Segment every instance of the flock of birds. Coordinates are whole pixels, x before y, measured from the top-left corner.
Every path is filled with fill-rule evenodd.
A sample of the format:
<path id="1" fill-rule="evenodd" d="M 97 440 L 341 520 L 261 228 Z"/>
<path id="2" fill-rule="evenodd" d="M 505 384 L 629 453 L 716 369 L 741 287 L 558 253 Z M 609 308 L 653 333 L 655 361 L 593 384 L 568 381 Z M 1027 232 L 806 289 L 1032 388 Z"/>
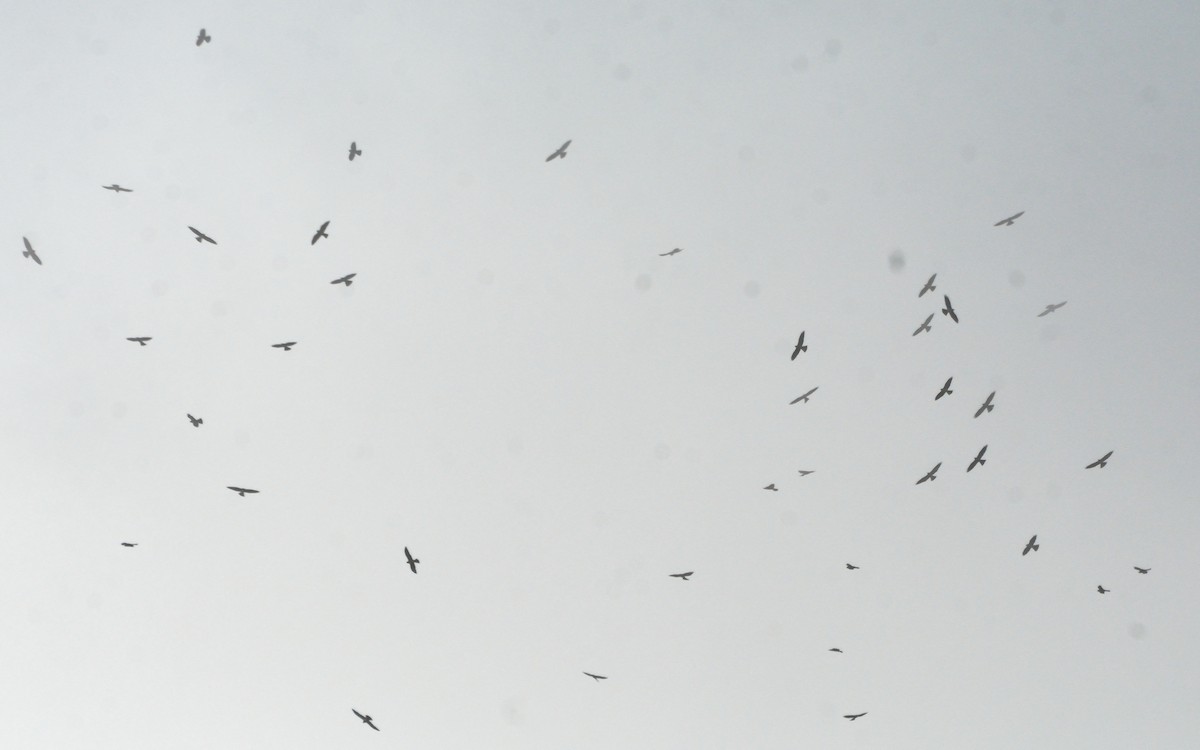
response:
<path id="1" fill-rule="evenodd" d="M 948 295 L 943 295 L 942 313 L 957 325 L 959 317 Z M 993 410 L 996 392 L 992 391 L 974 413 L 975 419 Z M 806 332 L 802 330 L 790 357 L 793 361 L 809 350 L 805 340 Z M 985 443 L 966 467 L 967 472 L 987 463 L 984 457 L 988 447 Z M 548 162 L 567 157 L 572 140 L 567 140 L 544 160 Z M 27 238 L 23 237 L 25 249 L 22 255 L 41 266 L 43 261 Z M 943 462 L 939 462 L 916 481 L 917 485 L 936 480 Z M 314 245 L 321 239 L 327 239 L 330 220 L 325 220 L 313 234 L 310 244 Z M 196 242 L 217 244 L 216 240 L 195 227 L 188 226 Z M 936 312 L 930 314 L 911 335 L 915 336 L 931 331 Z M 949 377 L 934 397 L 935 401 L 952 394 L 953 377 Z M 421 561 L 413 556 L 408 547 L 404 547 L 406 563 L 414 575 L 418 572 L 417 566 Z M 1086 465 L 1085 469 L 1104 468 L 1113 454 L 1111 450 L 1098 459 Z M 1026 543 L 1020 555 L 1025 556 L 1040 549 L 1036 533 Z M 379 731 L 372 717 L 352 708 L 354 715 L 372 729 Z M 996 227 L 1011 226 L 1026 212 L 1022 211 L 994 223 Z M 936 272 L 926 282 L 919 292 L 918 298 L 935 290 Z M 1067 302 L 1047 304 L 1037 317 L 1044 317 L 1062 308 Z M 807 403 L 819 387 L 814 387 L 792 400 L 790 404 Z M 260 490 L 236 486 L 226 487 L 241 497 L 256 493 Z M 196 47 L 212 42 L 212 37 L 202 28 L 195 40 Z M 329 282 L 334 285 L 343 284 L 348 288 L 357 274 L 351 273 Z M 118 194 L 134 192 L 116 183 L 100 187 Z M 356 142 L 351 142 L 348 159 L 352 162 L 363 153 Z M 149 336 L 134 336 L 126 339 L 145 347 L 153 338 Z M 270 345 L 289 352 L 298 342 L 290 341 Z M 200 428 L 205 420 L 188 413 L 187 418 L 193 427 Z M 673 577 L 688 582 L 695 571 L 668 574 Z M 607 680 L 607 676 L 584 671 L 583 674 L 597 682 Z M 865 716 L 867 712 L 844 714 L 845 719 L 853 721 Z M 678 247 L 658 255 L 662 257 L 674 256 L 684 251 Z M 1138 574 L 1147 575 L 1151 568 L 1133 567 Z M 137 542 L 121 542 L 121 547 L 132 548 L 139 546 Z M 1097 590 L 1101 595 L 1112 590 L 1098 584 Z M 861 569 L 852 563 L 845 563 L 846 569 L 852 571 Z M 770 491 L 779 491 L 772 482 L 762 489 Z M 803 477 L 815 472 L 803 469 L 798 472 Z M 829 652 L 843 653 L 841 649 L 834 647 Z"/>

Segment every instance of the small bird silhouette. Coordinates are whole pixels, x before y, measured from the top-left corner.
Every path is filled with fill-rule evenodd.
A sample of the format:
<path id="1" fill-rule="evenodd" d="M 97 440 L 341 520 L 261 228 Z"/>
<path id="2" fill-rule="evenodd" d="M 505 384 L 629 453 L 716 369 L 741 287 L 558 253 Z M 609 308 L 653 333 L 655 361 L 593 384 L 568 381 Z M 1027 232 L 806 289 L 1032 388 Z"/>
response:
<path id="1" fill-rule="evenodd" d="M 684 250 L 681 248 L 675 248 L 670 251 L 665 253 L 657 254 L 661 257 L 665 257 L 672 256 L 679 253 Z"/>
<path id="2" fill-rule="evenodd" d="M 1112 590 L 1110 589 L 1105 589 L 1102 585 L 1098 585 L 1097 589 L 1100 594 L 1104 594 L 1107 593 Z"/>
<path id="3" fill-rule="evenodd" d="M 239 496 L 244 497 L 248 493 L 252 494 L 256 494 L 260 491 L 253 489 L 243 488 L 235 486 L 229 486 L 226 488 L 236 492 Z"/>
<path id="4" fill-rule="evenodd" d="M 927 481 L 932 481 L 937 479 L 936 474 L 942 463 L 940 462 L 916 482 L 918 485 Z"/>
<path id="5" fill-rule="evenodd" d="M 859 567 L 849 563 L 846 563 L 846 569 L 851 570 L 856 570 L 861 568 Z"/>
<path id="6" fill-rule="evenodd" d="M 1022 553 L 1022 557 L 1026 555 L 1031 551 L 1035 551 L 1039 550 L 1040 546 L 1036 541 L 1038 536 L 1035 533 L 1030 539 L 1026 545 Z"/>
<path id="7" fill-rule="evenodd" d="M 797 403 L 802 401 L 806 403 L 810 400 L 809 398 L 820 386 L 813 388 L 790 402 L 789 405 L 793 405 Z"/>
<path id="8" fill-rule="evenodd" d="M 203 27 L 199 32 L 195 43 L 197 47 L 201 46 L 203 43 L 207 42 L 211 43 L 211 36 L 206 34 L 206 31 Z"/>
<path id="9" fill-rule="evenodd" d="M 132 548 L 138 546 L 138 544 L 136 543 L 123 542 L 122 541 L 121 546 Z"/>
<path id="10" fill-rule="evenodd" d="M 293 346 L 298 343 L 295 341 L 291 341 L 272 345 L 271 344 L 272 348 L 280 348 L 284 351 L 290 351 Z"/>
<path id="11" fill-rule="evenodd" d="M 334 285 L 341 283 L 348 287 L 353 283 L 352 280 L 357 274 L 356 273 L 352 273 L 347 275 L 329 282 Z"/>
<path id="12" fill-rule="evenodd" d="M 586 672 L 582 673 L 592 678 L 596 681 L 608 679 L 606 676 L 602 676 Z"/>
<path id="13" fill-rule="evenodd" d="M 843 653 L 843 651 L 839 648 L 830 648 L 829 651 L 832 652 Z"/>
<path id="14" fill-rule="evenodd" d="M 567 149 L 571 143 L 571 140 L 567 140 L 560 148 L 546 158 L 545 162 L 549 162 L 557 158 L 565 158 L 567 154 Z"/>
<path id="15" fill-rule="evenodd" d="M 1114 451 L 1111 450 L 1099 459 L 1086 466 L 1085 469 L 1089 469 L 1097 467 L 1102 468 L 1107 467 L 1107 461 L 1112 455 Z"/>
<path id="16" fill-rule="evenodd" d="M 798 470 L 798 472 L 802 477 L 810 474 L 815 473 L 815 470 Z"/>
<path id="17" fill-rule="evenodd" d="M 1135 566 L 1134 565 L 1134 569 L 1140 574 L 1148 574 L 1148 572 L 1152 569 L 1146 568 L 1145 569 Z"/>
<path id="18" fill-rule="evenodd" d="M 189 420 L 194 427 L 198 427 L 203 423 L 203 419 L 195 417 L 189 413 L 187 416 Z"/>
<path id="19" fill-rule="evenodd" d="M 152 340 L 152 337 L 127 337 L 127 341 L 136 342 L 141 346 L 146 346 L 148 341 Z"/>
<path id="20" fill-rule="evenodd" d="M 373 720 L 371 716 L 362 714 L 357 711 L 358 710 L 352 708 L 353 713 L 362 720 L 362 722 L 366 724 L 377 731 L 381 731 L 373 724 Z"/>
<path id="21" fill-rule="evenodd" d="M 956 323 L 960 322 L 956 313 L 948 296 L 949 295 L 944 295 L 944 299 L 945 305 L 942 311 L 943 314 L 948 316 Z"/>
<path id="22" fill-rule="evenodd" d="M 953 377 L 949 377 L 941 388 L 937 395 L 935 397 L 935 401 L 946 395 L 952 394 L 953 392 L 950 388 L 951 382 L 952 384 Z"/>
<path id="23" fill-rule="evenodd" d="M 674 574 L 669 574 L 670 577 L 674 577 L 678 578 L 682 580 L 689 580 L 694 571 L 690 572 Z"/>
<path id="24" fill-rule="evenodd" d="M 922 332 L 931 332 L 931 322 L 935 314 L 931 313 L 921 325 L 914 331 L 912 335 L 915 336 Z"/>
<path id="25" fill-rule="evenodd" d="M 986 460 L 983 458 L 988 446 L 985 444 L 979 451 L 970 464 L 967 469 L 968 473 L 977 465 L 981 465 L 986 464 Z"/>
<path id="26" fill-rule="evenodd" d="M 1025 213 L 1024 211 L 1021 211 L 1007 218 L 1001 220 L 994 225 L 995 227 L 1004 226 L 1009 226 L 1013 225 L 1014 221 Z"/>
<path id="27" fill-rule="evenodd" d="M 934 291 L 937 288 L 934 284 L 937 275 L 935 272 L 928 280 L 917 296 L 921 297 L 928 292 Z"/>
<path id="28" fill-rule="evenodd" d="M 1037 317 L 1043 317 L 1054 312 L 1067 304 L 1067 301 L 1063 301 L 1063 302 L 1055 304 L 1048 304 L 1043 311 L 1039 313 Z"/>
<path id="29" fill-rule="evenodd" d="M 975 413 L 973 417 L 977 418 L 986 411 L 990 412 L 995 408 L 992 402 L 996 392 L 992 391 L 984 402 Z"/>
<path id="30" fill-rule="evenodd" d="M 856 720 L 856 719 L 866 715 L 867 712 L 862 712 L 862 713 L 851 715 L 846 715 L 843 717 L 852 721 Z"/>
<path id="31" fill-rule="evenodd" d="M 313 236 L 310 245 L 314 245 L 321 238 L 328 238 L 329 236 L 325 231 L 331 221 L 327 220 L 321 225 Z"/>
<path id="32" fill-rule="evenodd" d="M 361 149 L 357 149 L 356 142 L 352 141 L 350 145 L 349 152 L 349 160 L 352 161 L 354 160 L 356 156 L 360 156 L 362 153 Z"/>
<path id="33" fill-rule="evenodd" d="M 115 183 L 108 186 L 102 186 L 102 188 L 108 190 L 112 191 L 117 194 L 121 192 L 133 192 L 132 189 L 125 188 Z"/>
<path id="34" fill-rule="evenodd" d="M 22 252 L 23 257 L 31 258 L 33 260 L 39 265 L 43 265 L 42 261 L 35 251 L 32 247 L 31 244 L 27 238 L 22 237 L 26 250 Z"/>
<path id="35" fill-rule="evenodd" d="M 774 483 L 772 483 L 763 488 L 765 490 L 775 491 L 778 491 Z"/>
<path id="36" fill-rule="evenodd" d="M 194 233 L 196 241 L 200 243 L 207 241 L 212 244 L 217 245 L 216 241 L 199 230 L 193 227 L 189 226 L 187 227 Z"/>
<path id="37" fill-rule="evenodd" d="M 791 356 L 791 360 L 795 360 L 800 352 L 807 352 L 808 348 L 804 343 L 805 331 L 803 331 L 800 335 L 797 343 Z"/>
<path id="38" fill-rule="evenodd" d="M 420 563 L 420 560 L 412 556 L 407 547 L 405 547 L 404 551 L 406 558 L 407 563 L 413 573 L 416 574 L 417 572 L 417 564 Z"/>

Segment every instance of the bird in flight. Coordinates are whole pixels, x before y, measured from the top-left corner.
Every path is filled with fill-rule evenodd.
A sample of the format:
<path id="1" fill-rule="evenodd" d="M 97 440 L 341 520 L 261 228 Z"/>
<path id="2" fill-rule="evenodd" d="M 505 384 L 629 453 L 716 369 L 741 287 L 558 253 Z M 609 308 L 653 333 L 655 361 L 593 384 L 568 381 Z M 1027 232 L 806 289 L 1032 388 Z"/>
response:
<path id="1" fill-rule="evenodd" d="M 992 391 L 984 402 L 975 413 L 974 417 L 977 418 L 986 411 L 989 412 L 993 410 L 994 406 L 992 401 L 996 392 Z"/>
<path id="2" fill-rule="evenodd" d="M 314 245 L 321 237 L 328 238 L 329 236 L 325 231 L 331 221 L 327 220 L 321 225 L 313 236 L 310 245 Z"/>
<path id="3" fill-rule="evenodd" d="M 1054 312 L 1067 304 L 1067 301 L 1063 301 L 1065 302 L 1054 304 L 1048 304 L 1043 311 L 1039 313 L 1037 317 L 1043 317 Z"/>
<path id="4" fill-rule="evenodd" d="M 239 496 L 244 497 L 247 493 L 256 494 L 260 491 L 251 489 L 234 486 L 228 486 L 227 488 L 238 493 Z"/>
<path id="5" fill-rule="evenodd" d="M 1141 568 L 1134 565 L 1134 569 L 1140 574 L 1148 574 L 1148 573 L 1151 569 L 1146 568 L 1146 569 Z"/>
<path id="6" fill-rule="evenodd" d="M 1088 469 L 1096 467 L 1104 468 L 1107 464 L 1107 459 L 1109 459 L 1113 453 L 1113 451 L 1108 451 L 1104 456 L 1092 463 L 1086 466 L 1085 468 Z"/>
<path id="7" fill-rule="evenodd" d="M 1022 557 L 1026 555 L 1031 551 L 1035 551 L 1039 550 L 1040 546 L 1036 541 L 1038 536 L 1035 533 L 1030 539 L 1026 545 L 1022 553 Z"/>
<path id="8" fill-rule="evenodd" d="M 32 259 L 39 265 L 43 265 L 42 261 L 33 248 L 27 238 L 22 237 L 26 250 L 22 252 L 23 257 L 27 257 Z"/>
<path id="9" fill-rule="evenodd" d="M 672 256 L 679 253 L 684 250 L 681 248 L 675 248 L 670 251 L 665 253 L 657 254 L 662 257 Z"/>
<path id="10" fill-rule="evenodd" d="M 812 473 L 815 473 L 815 470 L 798 470 L 798 473 L 802 476 L 806 476 Z"/>
<path id="11" fill-rule="evenodd" d="M 843 717 L 852 721 L 856 720 L 856 719 L 866 715 L 867 712 L 856 714 L 850 715 L 846 715 Z"/>
<path id="12" fill-rule="evenodd" d="M 207 42 L 211 43 L 211 36 L 206 34 L 206 31 L 203 27 L 199 32 L 195 43 L 197 47 L 201 46 L 203 43 Z"/>
<path id="13" fill-rule="evenodd" d="M 803 352 L 807 352 L 808 347 L 804 344 L 805 330 L 800 335 L 797 343 L 791 356 L 791 360 L 795 360 L 799 353 Z"/>
<path id="14" fill-rule="evenodd" d="M 556 158 L 565 158 L 567 154 L 567 149 L 571 143 L 571 140 L 567 140 L 560 148 L 546 158 L 545 162 L 549 162 Z"/>
<path id="15" fill-rule="evenodd" d="M 937 288 L 934 284 L 937 275 L 935 272 L 928 280 L 917 296 L 921 297 L 928 292 L 934 291 Z"/>
<path id="16" fill-rule="evenodd" d="M 366 724 L 377 731 L 381 731 L 373 724 L 373 720 L 371 716 L 362 714 L 357 711 L 358 710 L 352 708 L 353 713 L 362 720 L 362 722 Z"/>
<path id="17" fill-rule="evenodd" d="M 352 273 L 347 275 L 329 282 L 334 285 L 341 283 L 348 287 L 353 283 L 352 280 L 357 274 L 356 273 Z"/>
<path id="18" fill-rule="evenodd" d="M 362 153 L 361 149 L 357 149 L 356 142 L 352 141 L 350 145 L 349 152 L 349 160 L 352 161 L 354 160 L 356 156 L 360 156 Z"/>
<path id="19" fill-rule="evenodd" d="M 843 651 L 839 648 L 830 648 L 829 651 L 832 652 L 843 653 Z"/>
<path id="20" fill-rule="evenodd" d="M 674 577 L 678 578 L 682 580 L 689 580 L 694 571 L 690 572 L 674 574 L 669 574 L 670 577 Z"/>
<path id="21" fill-rule="evenodd" d="M 133 192 L 132 189 L 125 188 L 115 183 L 108 186 L 102 186 L 103 189 L 109 190 L 115 193 L 126 192 Z"/>
<path id="22" fill-rule="evenodd" d="M 410 568 L 415 575 L 417 572 L 417 564 L 420 563 L 420 560 L 412 556 L 407 547 L 405 547 L 404 551 L 406 558 L 407 563 Z"/>
<path id="23" fill-rule="evenodd" d="M 1003 219 L 995 224 L 996 227 L 1002 226 L 1011 226 L 1017 218 L 1021 217 L 1025 212 L 1021 211 L 1007 218 Z"/>
<path id="24" fill-rule="evenodd" d="M 292 346 L 296 345 L 297 342 L 291 341 L 272 345 L 272 348 L 280 348 L 286 351 L 290 351 Z"/>
<path id="25" fill-rule="evenodd" d="M 948 295 L 944 295 L 945 306 L 942 310 L 943 314 L 948 316 L 956 323 L 960 322 L 959 321 L 958 317 L 952 305 Z"/>
<path id="26" fill-rule="evenodd" d="M 122 542 L 120 546 L 128 547 L 130 548 L 138 546 L 137 543 Z"/>
<path id="27" fill-rule="evenodd" d="M 846 569 L 849 570 L 856 570 L 861 568 L 859 567 L 849 563 L 846 563 Z"/>
<path id="28" fill-rule="evenodd" d="M 190 226 L 187 227 L 194 233 L 196 241 L 201 243 L 206 241 L 212 244 L 217 244 L 213 239 L 195 228 Z"/>
<path id="29" fill-rule="evenodd" d="M 774 491 L 778 491 L 778 490 L 774 484 L 775 483 L 771 483 L 762 489 L 767 490 Z"/>
<path id="30" fill-rule="evenodd" d="M 927 481 L 937 480 L 936 474 L 942 463 L 940 462 L 932 468 L 932 469 L 916 482 L 918 485 Z"/>
<path id="31" fill-rule="evenodd" d="M 190 413 L 187 416 L 189 420 L 194 427 L 198 427 L 203 423 L 203 419 L 192 416 Z"/>
<path id="32" fill-rule="evenodd" d="M 148 341 L 152 340 L 152 337 L 127 337 L 127 341 L 136 342 L 141 346 L 146 346 Z"/>
<path id="33" fill-rule="evenodd" d="M 815 387 L 804 394 L 791 401 L 789 405 L 792 405 L 802 401 L 807 403 L 811 394 L 815 392 L 820 386 Z"/>
<path id="34" fill-rule="evenodd" d="M 953 392 L 950 388 L 951 382 L 952 384 L 953 377 L 949 377 L 941 388 L 937 395 L 935 397 L 935 401 L 946 395 L 952 394 Z"/>
<path id="35" fill-rule="evenodd" d="M 1110 589 L 1105 589 L 1102 585 L 1098 585 L 1097 589 L 1100 594 L 1104 594 L 1107 593 L 1112 590 Z"/>
<path id="36" fill-rule="evenodd" d="M 934 316 L 934 313 L 931 313 L 921 325 L 914 331 L 912 335 L 915 336 L 922 332 L 930 332 L 931 328 L 930 324 Z"/>
<path id="37" fill-rule="evenodd" d="M 605 676 L 602 676 L 586 672 L 582 673 L 592 678 L 598 682 L 600 680 L 609 679 Z"/>
<path id="38" fill-rule="evenodd" d="M 977 465 L 981 465 L 986 463 L 986 461 L 983 457 L 986 451 L 988 446 L 986 445 L 980 449 L 978 453 L 971 462 L 966 471 L 969 472 Z"/>

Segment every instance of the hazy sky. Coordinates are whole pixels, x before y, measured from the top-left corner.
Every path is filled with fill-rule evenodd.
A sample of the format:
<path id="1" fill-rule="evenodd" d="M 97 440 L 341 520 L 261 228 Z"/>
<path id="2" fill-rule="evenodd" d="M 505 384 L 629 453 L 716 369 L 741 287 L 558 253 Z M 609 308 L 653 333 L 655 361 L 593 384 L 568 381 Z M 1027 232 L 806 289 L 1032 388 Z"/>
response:
<path id="1" fill-rule="evenodd" d="M 3 428 L 0 570 L 0 746 L 16 748 L 576 748 L 680 749 L 1181 748 L 1200 744 L 1200 504 L 1190 469 L 1200 451 L 1199 210 L 1200 10 L 1193 2 L 879 2 L 159 3 L 5 2 L 0 154 L 0 418 Z M 947 293 L 961 322 L 936 314 L 930 334 L 910 335 Z M 424 562 L 415 576 L 403 565 L 405 545 Z M 358 723 L 350 708 L 373 715 L 380 733 Z M 801 329 L 810 351 L 788 360 Z M 996 410 L 971 417 L 991 390 Z M 45 266 L 21 256 L 26 236 Z M 985 443 L 987 465 L 964 472 Z M 569 138 L 567 159 L 543 160 Z M 938 481 L 913 483 L 939 461 Z M 197 244 L 188 224 L 220 243 Z M 1106 469 L 1083 468 L 1112 449 Z M 916 295 L 936 271 L 936 293 Z M 948 376 L 955 393 L 932 400 Z M 1041 551 L 1019 554 L 1035 532 Z M 242 499 L 227 484 L 261 490 Z M 787 403 L 817 385 L 810 403 Z"/>

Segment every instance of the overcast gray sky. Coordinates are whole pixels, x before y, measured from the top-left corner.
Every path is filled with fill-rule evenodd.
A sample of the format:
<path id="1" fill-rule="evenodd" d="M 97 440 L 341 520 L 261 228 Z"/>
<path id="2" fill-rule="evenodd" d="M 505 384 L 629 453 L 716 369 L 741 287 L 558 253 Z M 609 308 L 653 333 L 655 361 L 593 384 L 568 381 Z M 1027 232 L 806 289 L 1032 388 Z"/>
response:
<path id="1" fill-rule="evenodd" d="M 0 418 L 3 428 L 0 570 L 0 746 L 18 748 L 888 748 L 1184 748 L 1200 742 L 1200 507 L 1191 470 L 1200 451 L 1200 362 L 1197 358 L 1200 12 L 1194 3 L 1042 2 L 164 3 L 5 2 L 0 154 Z M 929 334 L 910 334 L 950 295 L 961 322 L 936 314 Z M 423 561 L 416 576 L 403 565 L 405 545 Z M 373 715 L 379 734 L 358 723 L 350 708 Z M 216 246 L 194 242 L 189 224 L 214 237 Z M 810 350 L 788 360 L 801 329 Z M 22 258 L 24 235 L 45 264 Z M 991 390 L 996 410 L 971 416 Z M 987 465 L 964 472 L 985 443 Z M 941 461 L 937 482 L 913 483 Z M 543 160 L 569 138 L 568 158 Z M 1106 469 L 1083 468 L 1112 449 Z M 954 394 L 932 399 L 951 375 Z M 937 292 L 916 296 L 934 272 Z M 1042 549 L 1019 554 L 1035 532 Z M 242 499 L 227 484 L 261 490 Z M 309 245 L 325 219 L 330 237 Z"/>

